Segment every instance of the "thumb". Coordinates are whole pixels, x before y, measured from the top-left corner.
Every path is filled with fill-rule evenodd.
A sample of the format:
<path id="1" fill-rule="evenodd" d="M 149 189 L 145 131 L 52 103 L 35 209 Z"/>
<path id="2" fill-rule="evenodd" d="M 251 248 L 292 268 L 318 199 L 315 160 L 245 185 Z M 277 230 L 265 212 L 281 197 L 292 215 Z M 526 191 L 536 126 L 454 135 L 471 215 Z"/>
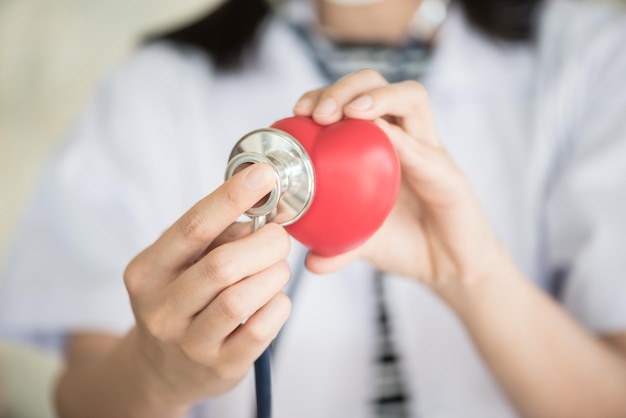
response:
<path id="1" fill-rule="evenodd" d="M 307 255 L 305 264 L 308 269 L 315 274 L 328 274 L 337 271 L 359 258 L 360 253 L 358 248 L 336 256 L 329 257 L 310 252 Z"/>

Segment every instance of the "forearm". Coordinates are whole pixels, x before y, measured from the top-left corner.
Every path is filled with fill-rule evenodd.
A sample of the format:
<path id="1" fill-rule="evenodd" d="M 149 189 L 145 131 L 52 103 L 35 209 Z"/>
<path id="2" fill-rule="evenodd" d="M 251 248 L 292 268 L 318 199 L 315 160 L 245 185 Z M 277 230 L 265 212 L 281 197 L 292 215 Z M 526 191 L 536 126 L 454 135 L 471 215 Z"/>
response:
<path id="1" fill-rule="evenodd" d="M 70 364 L 57 383 L 55 398 L 59 418 L 99 417 L 158 418 L 176 418 L 185 416 L 188 407 L 166 405 L 151 393 L 150 375 L 145 361 L 140 357 L 135 334 L 132 330 L 127 336 L 122 339 L 103 357 L 82 361 L 77 364 Z"/>
<path id="2" fill-rule="evenodd" d="M 581 417 L 626 417 L 626 358 L 583 329 L 556 303 L 519 272 L 519 271 L 504 253 L 488 274 L 474 283 L 463 287 L 450 283 L 440 283 L 434 286 L 437 293 L 456 311 L 471 335 L 478 349 L 511 400 L 524 417 L 572 418 Z"/>

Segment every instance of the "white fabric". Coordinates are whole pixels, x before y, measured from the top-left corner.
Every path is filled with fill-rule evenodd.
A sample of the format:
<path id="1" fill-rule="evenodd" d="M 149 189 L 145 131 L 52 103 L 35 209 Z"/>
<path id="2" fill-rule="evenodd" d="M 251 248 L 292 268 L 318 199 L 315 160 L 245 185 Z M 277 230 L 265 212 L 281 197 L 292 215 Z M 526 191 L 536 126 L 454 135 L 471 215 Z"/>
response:
<path id="1" fill-rule="evenodd" d="M 626 233 L 626 86 L 626 16 L 607 6 L 555 0 L 547 6 L 536 44 L 512 47 L 488 39 L 468 27 L 459 14 L 453 14 L 444 27 L 429 77 L 425 80 L 442 140 L 470 179 L 496 233 L 524 271 L 546 289 L 556 289 L 566 308 L 589 329 L 598 332 L 626 331 L 626 262 L 621 245 Z M 196 51 L 160 44 L 146 48 L 103 83 L 67 145 L 57 153 L 45 171 L 37 197 L 25 219 L 13 251 L 0 294 L 0 329 L 9 334 L 64 333 L 74 330 L 95 329 L 123 332 L 134 323 L 121 278 L 126 263 L 194 203 L 221 183 L 230 148 L 241 135 L 286 116 L 301 93 L 324 84 L 305 49 L 286 27 L 275 21 L 266 30 L 259 52 L 241 72 L 228 75 L 215 73 L 206 58 Z M 276 417 L 367 417 L 370 410 L 375 325 L 372 274 L 364 263 L 358 263 L 325 278 L 305 273 L 276 357 L 274 377 Z M 458 320 L 446 306 L 419 284 L 400 278 L 388 278 L 390 311 L 409 387 L 413 413 L 429 417 L 511 417 L 516 416 Z M 253 389 L 249 378 L 229 394 L 202 405 L 206 417 L 253 417 Z M 297 260 L 302 249 L 295 248 L 292 259 Z"/>

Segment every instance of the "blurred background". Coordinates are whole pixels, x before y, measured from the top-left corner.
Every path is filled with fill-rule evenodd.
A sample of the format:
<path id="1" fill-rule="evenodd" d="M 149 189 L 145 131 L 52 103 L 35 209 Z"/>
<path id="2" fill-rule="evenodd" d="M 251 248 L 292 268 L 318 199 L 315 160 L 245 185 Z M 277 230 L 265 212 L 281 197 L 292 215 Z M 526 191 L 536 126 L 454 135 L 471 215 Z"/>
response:
<path id="1" fill-rule="evenodd" d="M 31 197 L 41 165 L 50 151 L 60 142 L 100 77 L 131 52 L 146 34 L 172 27 L 216 5 L 220 0 L 0 0 L 0 269 L 6 260 L 8 245 L 19 221 L 21 212 Z M 0 417 L 25 418 L 45 418 L 53 416 L 49 390 L 59 366 L 59 360 L 48 354 L 0 341 Z"/>
<path id="2" fill-rule="evenodd" d="M 172 27 L 218 4 L 220 0 L 0 0 L 0 270 L 6 260 L 8 245 L 19 221 L 21 211 L 29 201 L 42 163 L 50 152 L 61 140 L 100 77 L 130 53 L 145 35 Z M 42 418 L 53 417 L 50 388 L 60 365 L 59 359 L 31 348 L 0 341 L 0 418 Z M 606 0 L 576 0 L 581 1 L 610 1 Z"/>
<path id="3" fill-rule="evenodd" d="M 41 162 L 50 149 L 60 140 L 88 96 L 98 78 L 132 50 L 145 34 L 175 25 L 216 4 L 221 0 L 111 0 L 106 2 L 90 0 L 0 0 L 0 252 L 0 259 L 4 261 L 9 238 L 14 230 L 16 221 L 31 191 Z"/>

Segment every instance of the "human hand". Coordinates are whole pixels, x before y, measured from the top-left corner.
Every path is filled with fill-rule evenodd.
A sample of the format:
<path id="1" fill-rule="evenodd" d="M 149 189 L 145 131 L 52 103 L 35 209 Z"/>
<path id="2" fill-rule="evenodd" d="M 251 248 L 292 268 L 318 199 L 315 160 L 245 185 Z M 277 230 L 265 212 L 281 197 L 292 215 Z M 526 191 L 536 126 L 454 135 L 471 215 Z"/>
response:
<path id="1" fill-rule="evenodd" d="M 489 266 L 491 259 L 499 253 L 500 247 L 476 198 L 468 181 L 439 141 L 425 90 L 420 84 L 412 81 L 392 84 L 387 83 L 380 74 L 372 70 L 363 70 L 347 76 L 328 87 L 305 93 L 294 108 L 295 115 L 310 116 L 319 124 L 326 125 L 339 121 L 344 117 L 373 120 L 386 132 L 397 150 L 402 168 L 402 187 L 394 209 L 379 231 L 362 247 L 347 254 L 329 258 L 311 254 L 306 262 L 313 272 L 322 273 L 336 270 L 357 257 L 365 257 L 381 270 L 419 279 L 427 283 L 470 283 L 481 277 Z"/>
<path id="2" fill-rule="evenodd" d="M 127 267 L 124 278 L 137 322 L 134 334 L 139 362 L 147 378 L 146 388 L 151 398 L 167 404 L 189 405 L 201 399 L 222 394 L 234 387 L 245 375 L 252 364 L 275 337 L 288 316 L 291 302 L 281 291 L 291 275 L 286 260 L 290 245 L 288 234 L 278 224 L 270 224 L 251 234 L 251 224 L 232 223 L 242 214 L 269 192 L 276 180 L 274 172 L 268 165 L 256 164 L 234 175 L 220 187 L 195 205 L 177 221 L 153 244 L 137 256 Z"/>

